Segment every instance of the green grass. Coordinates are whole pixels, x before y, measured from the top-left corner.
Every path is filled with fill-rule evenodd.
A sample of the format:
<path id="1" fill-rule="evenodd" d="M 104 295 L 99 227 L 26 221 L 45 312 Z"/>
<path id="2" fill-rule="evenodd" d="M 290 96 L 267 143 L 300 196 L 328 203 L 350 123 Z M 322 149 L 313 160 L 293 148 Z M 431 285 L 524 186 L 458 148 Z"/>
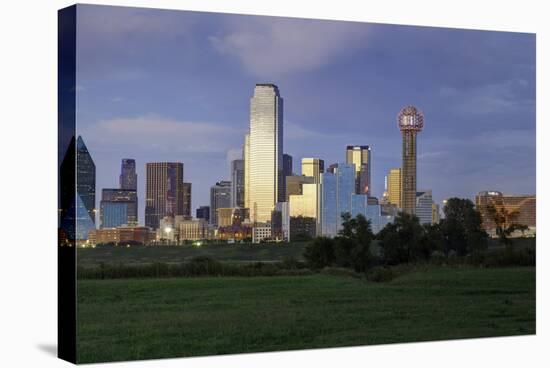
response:
<path id="1" fill-rule="evenodd" d="M 388 283 L 371 283 L 353 278 L 322 275 L 287 277 L 133 279 L 109 280 L 78 280 L 78 359 L 79 363 L 283 350 L 449 339 L 528 334 L 535 334 L 535 268 L 491 269 L 455 268 L 433 268 L 426 271 L 406 274 Z"/>
<path id="2" fill-rule="evenodd" d="M 250 262 L 261 261 L 265 262 L 280 261 L 287 257 L 293 257 L 301 261 L 306 242 L 298 243 L 260 244 L 209 244 L 198 247 L 190 245 L 176 246 L 136 246 L 128 248 L 121 246 L 116 247 L 78 248 L 77 253 L 77 262 L 80 267 L 91 267 L 99 265 L 100 263 L 134 265 L 158 262 L 169 263 L 179 263 L 187 261 L 196 256 L 208 256 L 217 260 L 236 262 Z"/>

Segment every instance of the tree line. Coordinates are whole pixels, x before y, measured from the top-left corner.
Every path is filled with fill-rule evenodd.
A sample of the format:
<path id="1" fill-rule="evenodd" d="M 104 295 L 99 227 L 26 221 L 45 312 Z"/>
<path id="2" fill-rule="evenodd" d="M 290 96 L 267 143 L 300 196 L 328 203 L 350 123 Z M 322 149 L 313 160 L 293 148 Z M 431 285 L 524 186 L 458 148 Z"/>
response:
<path id="1" fill-rule="evenodd" d="M 444 208 L 444 218 L 437 224 L 421 224 L 417 216 L 404 213 L 399 213 L 393 222 L 385 226 L 377 235 L 373 234 L 370 221 L 360 214 L 353 219 L 349 213 L 342 214 L 342 228 L 335 238 L 318 237 L 308 244 L 304 252 L 304 257 L 309 266 L 314 269 L 334 266 L 354 269 L 357 272 L 364 272 L 372 266 L 386 265 L 391 266 L 400 264 L 426 262 L 435 257 L 443 258 L 454 257 L 475 259 L 482 263 L 487 255 L 489 236 L 482 226 L 482 218 L 470 199 L 450 198 Z M 524 226 L 516 222 L 518 213 L 490 205 L 488 212 L 495 224 L 497 235 L 506 248 L 508 258 L 516 256 L 511 248 L 510 235 L 517 230 L 525 230 Z M 380 254 L 374 255 L 372 246 L 376 239 Z"/>

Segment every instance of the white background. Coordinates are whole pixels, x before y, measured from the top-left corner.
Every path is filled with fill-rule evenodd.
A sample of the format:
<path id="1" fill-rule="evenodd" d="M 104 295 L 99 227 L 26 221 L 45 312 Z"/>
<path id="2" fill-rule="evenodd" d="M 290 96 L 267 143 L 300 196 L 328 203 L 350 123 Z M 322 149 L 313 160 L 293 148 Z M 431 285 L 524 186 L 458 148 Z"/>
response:
<path id="1" fill-rule="evenodd" d="M 56 358 L 57 321 L 56 264 L 57 76 L 57 10 L 73 3 L 57 0 L 27 1 L 3 0 L 0 10 L 0 92 L 0 225 L 0 367 L 61 367 L 71 365 Z M 522 367 L 548 367 L 550 363 L 550 332 L 548 278 L 550 265 L 548 253 L 548 216 L 545 209 L 550 208 L 548 183 L 549 133 L 548 121 L 550 50 L 549 11 L 544 7 L 545 1 L 437 1 L 351 1 L 345 0 L 321 2 L 313 0 L 273 1 L 140 0 L 136 1 L 86 1 L 90 3 L 255 14 L 276 15 L 420 25 L 531 32 L 537 32 L 537 180 L 538 236 L 537 259 L 537 336 L 481 339 L 288 352 L 118 363 L 112 366 L 145 367 L 204 367 L 208 366 L 253 367 L 307 366 L 326 367 L 362 366 L 455 367 L 475 366 Z"/>

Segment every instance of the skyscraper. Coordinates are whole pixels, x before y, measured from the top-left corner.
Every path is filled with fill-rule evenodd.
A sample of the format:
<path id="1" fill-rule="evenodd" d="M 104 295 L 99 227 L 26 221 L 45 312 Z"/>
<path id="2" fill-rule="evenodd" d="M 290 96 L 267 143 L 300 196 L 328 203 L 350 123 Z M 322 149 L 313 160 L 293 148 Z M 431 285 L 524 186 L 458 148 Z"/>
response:
<path id="1" fill-rule="evenodd" d="M 402 134 L 402 179 L 401 192 L 402 207 L 403 212 L 415 215 L 416 201 L 417 169 L 416 171 L 417 159 L 417 148 L 416 139 L 417 133 L 423 129 L 424 123 L 423 113 L 413 106 L 405 106 L 399 113 L 397 118 L 399 128 Z"/>
<path id="2" fill-rule="evenodd" d="M 146 163 L 146 197 L 145 220 L 145 225 L 154 229 L 159 227 L 161 219 L 166 216 L 175 216 L 184 214 L 183 178 L 183 172 L 184 168 L 183 163 L 177 162 L 160 162 L 156 163 Z"/>
<path id="3" fill-rule="evenodd" d="M 119 185 L 121 189 L 137 190 L 137 183 L 136 164 L 134 159 L 122 159 L 121 168 L 121 173 L 119 179 Z"/>
<path id="4" fill-rule="evenodd" d="M 241 207 L 241 208 L 245 206 L 245 200 L 244 196 L 245 190 L 245 179 L 244 160 L 240 159 L 231 161 L 231 207 Z"/>
<path id="5" fill-rule="evenodd" d="M 138 224 L 137 199 L 136 190 L 130 189 L 123 189 L 111 188 L 102 190 L 102 196 L 100 204 L 100 228 L 108 228 L 117 227 L 124 224 L 134 226 Z"/>
<path id="6" fill-rule="evenodd" d="M 348 164 L 340 163 L 336 165 L 331 165 L 333 172 L 326 172 L 321 175 L 321 235 L 331 237 L 336 236 L 341 228 L 342 219 L 341 216 L 344 213 L 351 213 L 351 197 L 355 192 L 355 168 L 354 164 Z"/>
<path id="7" fill-rule="evenodd" d="M 301 167 L 302 175 L 308 177 L 314 177 L 314 183 L 320 183 L 320 176 L 324 171 L 324 160 L 317 158 L 302 158 L 302 165 Z"/>
<path id="8" fill-rule="evenodd" d="M 95 202 L 96 166 L 81 136 L 78 136 L 76 144 L 76 154 L 77 158 L 76 173 L 76 186 L 77 194 L 80 198 L 93 223 L 95 224 Z"/>
<path id="9" fill-rule="evenodd" d="M 277 202 L 284 201 L 283 175 L 283 100 L 280 95 L 278 87 L 273 84 L 256 84 L 250 104 L 250 129 L 248 161 L 249 165 L 248 201 L 252 222 L 268 222 L 271 218 L 271 213 Z"/>
<path id="10" fill-rule="evenodd" d="M 419 220 L 421 224 L 432 224 L 433 216 L 433 207 L 432 190 L 424 190 L 416 193 L 416 204 L 415 213 Z"/>
<path id="11" fill-rule="evenodd" d="M 245 140 L 243 146 L 244 173 L 244 208 L 250 208 L 249 199 L 250 190 L 249 186 L 250 180 L 249 181 L 250 175 L 250 158 L 249 154 L 250 150 L 250 134 L 245 134 Z"/>
<path id="12" fill-rule="evenodd" d="M 283 198 L 287 198 L 286 189 L 286 180 L 287 176 L 292 176 L 293 174 L 293 159 L 291 155 L 287 154 L 283 154 L 283 160 L 282 181 L 282 188 L 283 192 L 282 196 Z"/>
<path id="13" fill-rule="evenodd" d="M 366 194 L 370 195 L 371 191 L 371 150 L 369 146 L 357 146 L 349 145 L 346 149 L 346 164 L 355 164 L 355 192 L 358 194 Z"/>
<path id="14" fill-rule="evenodd" d="M 217 210 L 220 208 L 231 208 L 231 181 L 220 181 L 210 188 L 210 223 L 215 226 L 219 225 L 218 224 L 218 215 Z"/>
<path id="15" fill-rule="evenodd" d="M 402 199 L 401 197 L 402 193 L 401 189 L 402 179 L 402 175 L 401 168 L 392 168 L 389 172 L 386 177 L 386 184 L 387 198 L 388 202 L 395 205 L 399 208 L 402 208 Z"/>
<path id="16" fill-rule="evenodd" d="M 186 218 L 191 218 L 192 216 L 191 210 L 192 200 L 192 183 L 188 182 L 183 182 L 182 185 L 182 191 L 183 205 L 182 203 L 183 210 L 182 215 Z"/>

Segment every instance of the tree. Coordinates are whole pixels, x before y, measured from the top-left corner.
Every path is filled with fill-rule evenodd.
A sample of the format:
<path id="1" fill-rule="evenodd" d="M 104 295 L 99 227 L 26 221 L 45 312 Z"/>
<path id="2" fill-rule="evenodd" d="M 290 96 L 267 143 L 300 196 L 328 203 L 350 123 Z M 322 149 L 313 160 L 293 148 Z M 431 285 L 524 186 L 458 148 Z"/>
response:
<path id="1" fill-rule="evenodd" d="M 334 240 L 326 237 L 317 237 L 311 242 L 307 244 L 303 255 L 306 261 L 311 268 L 316 269 L 322 268 L 333 264 L 335 259 L 334 252 Z"/>
<path id="2" fill-rule="evenodd" d="M 517 230 L 524 231 L 529 228 L 525 225 L 521 224 L 517 222 L 517 218 L 518 218 L 520 214 L 518 210 L 508 210 L 503 206 L 498 206 L 491 204 L 487 206 L 488 214 L 495 224 L 496 228 L 496 233 L 500 240 L 502 244 L 507 246 L 511 245 L 510 235 Z"/>
<path id="3" fill-rule="evenodd" d="M 358 272 L 365 272 L 372 260 L 372 256 L 370 248 L 371 243 L 374 238 L 371 227 L 370 221 L 360 214 L 353 219 L 349 213 L 344 213 L 342 216 L 342 228 L 335 240 L 335 260 L 338 265 L 344 267 L 349 267 L 353 268 Z"/>
<path id="4" fill-rule="evenodd" d="M 460 256 L 484 251 L 488 245 L 488 234 L 483 230 L 480 213 L 476 210 L 472 201 L 468 199 L 450 198 L 444 208 L 445 217 L 440 224 L 443 237 L 445 254 L 449 254 L 449 252 L 453 251 Z"/>
<path id="5" fill-rule="evenodd" d="M 394 222 L 387 225 L 382 229 L 378 235 L 379 243 L 383 255 L 384 261 L 388 264 L 393 264 L 406 263 L 429 258 L 431 251 L 431 245 L 425 237 L 425 231 L 416 216 L 401 212 L 399 213 Z"/>

